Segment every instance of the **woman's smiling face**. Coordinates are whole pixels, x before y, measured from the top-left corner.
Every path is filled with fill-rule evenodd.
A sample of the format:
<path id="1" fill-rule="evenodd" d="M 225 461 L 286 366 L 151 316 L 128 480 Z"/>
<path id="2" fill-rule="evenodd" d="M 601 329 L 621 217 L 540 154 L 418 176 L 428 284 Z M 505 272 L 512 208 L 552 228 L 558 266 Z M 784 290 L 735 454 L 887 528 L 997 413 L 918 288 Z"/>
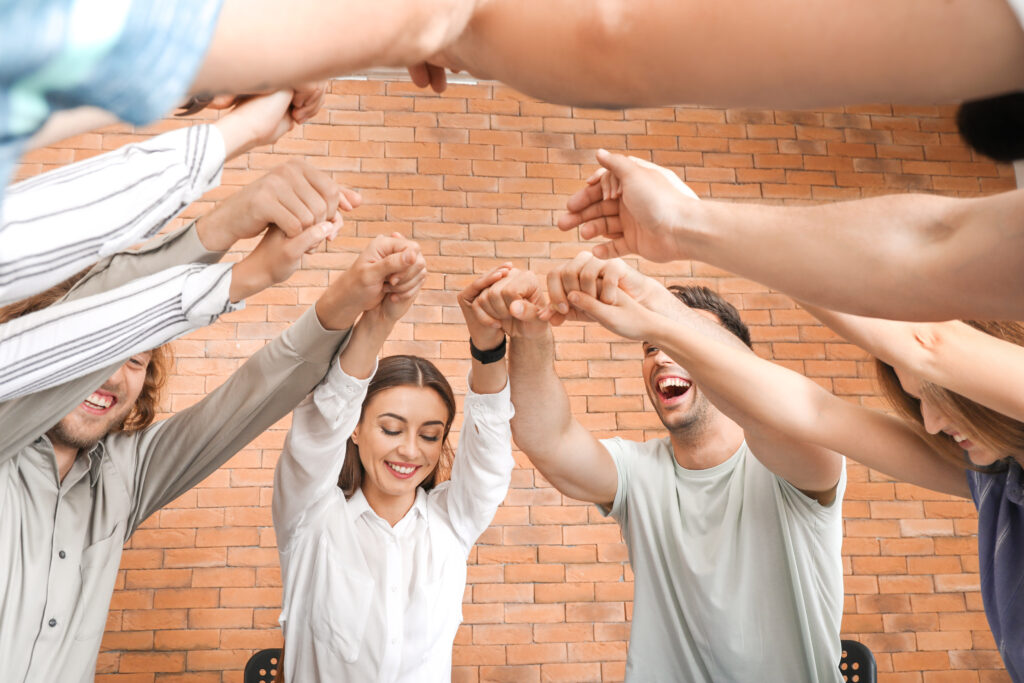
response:
<path id="1" fill-rule="evenodd" d="M 971 462 L 978 466 L 987 466 L 996 463 L 1005 456 L 992 450 L 978 441 L 971 424 L 959 424 L 957 418 L 932 401 L 924 391 L 921 380 L 911 373 L 894 367 L 895 372 L 905 392 L 919 401 L 923 424 L 927 432 L 931 434 L 944 433 L 956 442 L 967 454 Z"/>
<path id="2" fill-rule="evenodd" d="M 357 445 L 360 459 L 364 469 L 363 489 L 372 488 L 374 493 L 390 497 L 415 496 L 416 489 L 436 468 L 442 452 L 445 426 L 450 417 L 446 405 L 436 391 L 430 388 L 414 386 L 397 386 L 378 392 L 365 406 L 362 418 L 352 435 L 353 442 Z"/>

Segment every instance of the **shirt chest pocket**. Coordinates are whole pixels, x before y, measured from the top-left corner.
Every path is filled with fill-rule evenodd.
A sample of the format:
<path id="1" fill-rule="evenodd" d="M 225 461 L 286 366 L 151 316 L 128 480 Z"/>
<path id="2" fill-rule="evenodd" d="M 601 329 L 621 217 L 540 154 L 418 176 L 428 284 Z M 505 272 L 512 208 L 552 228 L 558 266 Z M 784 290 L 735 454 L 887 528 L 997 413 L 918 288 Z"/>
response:
<path id="1" fill-rule="evenodd" d="M 361 650 L 374 592 L 375 583 L 373 578 L 362 569 L 346 566 L 345 558 L 338 557 L 330 549 L 325 540 L 321 540 L 318 547 L 311 581 L 309 599 L 311 603 L 311 627 L 318 646 L 326 648 L 345 661 L 351 663 L 357 660 Z"/>
<path id="2" fill-rule="evenodd" d="M 104 632 L 111 598 L 116 580 L 119 561 L 123 544 L 123 534 L 118 528 L 109 536 L 88 546 L 82 553 L 80 569 L 81 579 L 81 597 L 78 606 L 80 616 L 78 629 L 75 636 L 76 640 L 98 640 Z"/>

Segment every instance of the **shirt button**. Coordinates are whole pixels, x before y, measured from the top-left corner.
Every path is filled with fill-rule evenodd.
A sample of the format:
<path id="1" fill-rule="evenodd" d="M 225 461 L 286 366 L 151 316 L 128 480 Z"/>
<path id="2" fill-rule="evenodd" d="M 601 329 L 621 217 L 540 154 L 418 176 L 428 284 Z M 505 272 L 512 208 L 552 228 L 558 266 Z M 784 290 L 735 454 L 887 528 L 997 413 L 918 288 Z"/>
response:
<path id="1" fill-rule="evenodd" d="M 397 592 L 397 586 L 392 586 L 389 590 L 393 593 Z"/>
<path id="2" fill-rule="evenodd" d="M 58 554 L 59 558 L 61 559 L 65 559 L 66 557 L 66 553 L 64 550 L 60 550 Z"/>
<path id="3" fill-rule="evenodd" d="M 51 627 L 55 627 L 57 624 L 56 618 L 52 618 L 48 621 L 48 625 Z"/>

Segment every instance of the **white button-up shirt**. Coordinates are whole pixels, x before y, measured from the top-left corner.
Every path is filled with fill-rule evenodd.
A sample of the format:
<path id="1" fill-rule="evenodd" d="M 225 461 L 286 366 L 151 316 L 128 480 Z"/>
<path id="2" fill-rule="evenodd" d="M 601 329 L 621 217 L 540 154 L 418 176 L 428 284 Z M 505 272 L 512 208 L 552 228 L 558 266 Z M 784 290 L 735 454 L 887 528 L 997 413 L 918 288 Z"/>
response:
<path id="1" fill-rule="evenodd" d="M 465 417 L 450 480 L 427 492 L 419 488 L 413 507 L 393 528 L 375 513 L 359 490 L 348 501 L 336 483 L 344 460 L 347 440 L 358 422 L 368 382 L 345 375 L 336 361 L 322 384 L 294 411 L 293 422 L 275 472 L 273 511 L 282 568 L 283 610 L 280 618 L 287 648 L 283 668 L 288 682 L 326 681 L 408 683 L 450 682 L 452 643 L 461 620 L 467 556 L 480 534 L 486 529 L 506 494 L 514 465 L 509 422 L 513 414 L 508 385 L 496 394 L 479 395 L 468 390 L 464 408 Z"/>

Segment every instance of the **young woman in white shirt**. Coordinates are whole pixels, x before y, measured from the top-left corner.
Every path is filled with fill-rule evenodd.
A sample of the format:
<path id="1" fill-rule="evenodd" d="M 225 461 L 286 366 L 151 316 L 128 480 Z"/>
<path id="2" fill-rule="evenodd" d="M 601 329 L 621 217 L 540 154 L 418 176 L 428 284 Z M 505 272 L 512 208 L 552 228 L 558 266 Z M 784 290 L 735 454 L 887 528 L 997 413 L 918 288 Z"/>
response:
<path id="1" fill-rule="evenodd" d="M 512 414 L 504 355 L 505 335 L 472 303 L 481 291 L 508 273 L 502 265 L 468 285 L 457 297 L 469 331 L 473 358 L 464 405 L 464 419 L 454 460 L 448 439 L 456 408 L 449 382 L 431 362 L 415 356 L 376 357 L 395 323 L 408 310 L 419 288 L 388 296 L 358 320 L 348 344 L 319 387 L 297 408 L 275 474 L 273 514 L 282 568 L 283 610 L 280 618 L 286 643 L 282 672 L 287 682 L 450 682 L 452 644 L 461 619 L 467 556 L 507 493 L 513 466 L 509 421 Z"/>

